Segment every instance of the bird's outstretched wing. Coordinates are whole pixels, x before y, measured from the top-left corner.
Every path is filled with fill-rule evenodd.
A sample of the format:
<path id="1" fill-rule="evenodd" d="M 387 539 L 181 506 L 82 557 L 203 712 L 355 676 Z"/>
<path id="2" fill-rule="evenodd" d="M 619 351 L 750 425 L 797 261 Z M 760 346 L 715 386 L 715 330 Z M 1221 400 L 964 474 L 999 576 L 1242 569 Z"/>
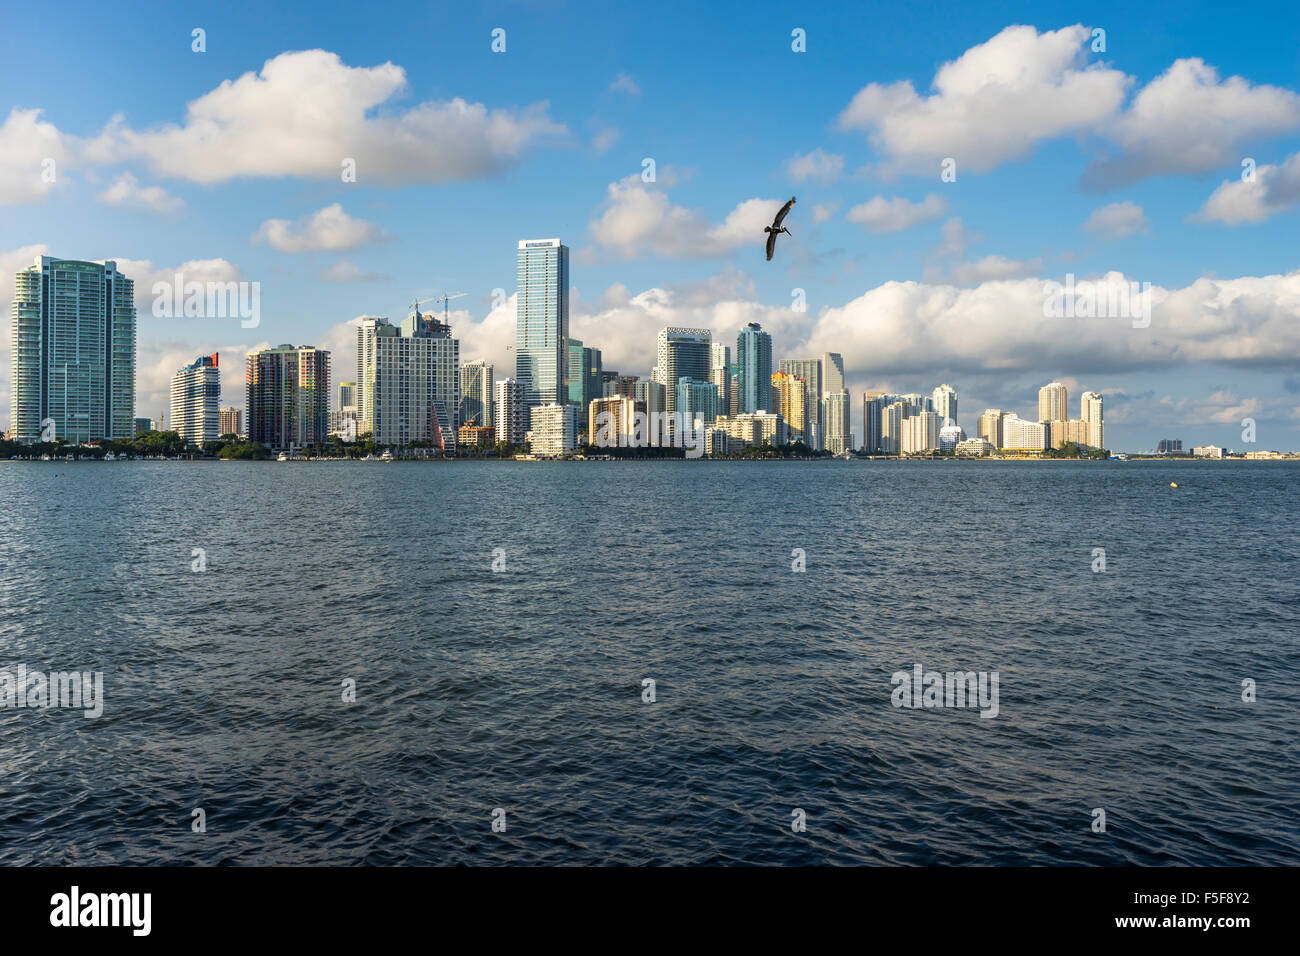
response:
<path id="1" fill-rule="evenodd" d="M 773 257 L 774 250 L 777 233 L 774 231 L 770 231 L 768 235 L 766 243 L 766 257 L 769 262 Z"/>
<path id="2" fill-rule="evenodd" d="M 774 226 L 778 228 L 781 226 L 782 222 L 797 200 L 793 196 L 780 210 L 777 214 L 774 221 Z"/>

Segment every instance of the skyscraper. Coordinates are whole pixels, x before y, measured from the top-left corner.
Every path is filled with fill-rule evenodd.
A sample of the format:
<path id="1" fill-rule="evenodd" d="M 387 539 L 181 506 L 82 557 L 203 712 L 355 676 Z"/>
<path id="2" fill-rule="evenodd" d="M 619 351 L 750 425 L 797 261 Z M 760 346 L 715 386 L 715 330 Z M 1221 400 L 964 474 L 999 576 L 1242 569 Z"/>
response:
<path id="1" fill-rule="evenodd" d="M 1003 426 L 1004 413 L 999 409 L 986 409 L 979 419 L 977 432 L 978 437 L 986 439 L 995 449 L 1005 447 L 1003 443 L 1004 439 Z"/>
<path id="2" fill-rule="evenodd" d="M 341 381 L 338 386 L 339 410 L 345 410 L 355 407 L 357 403 L 356 394 L 356 383 L 349 381 Z"/>
<path id="3" fill-rule="evenodd" d="M 1093 391 L 1083 392 L 1081 399 L 1081 418 L 1088 423 L 1088 435 L 1087 444 L 1093 448 L 1098 449 L 1105 448 L 1103 410 L 1103 399 L 1100 393 Z"/>
<path id="4" fill-rule="evenodd" d="M 498 440 L 517 445 L 524 443 L 529 425 L 528 408 L 525 401 L 522 385 L 508 377 L 495 382 L 494 407 L 496 434 Z"/>
<path id="5" fill-rule="evenodd" d="M 228 434 L 242 435 L 242 409 L 231 406 L 221 408 L 219 414 L 218 437 Z"/>
<path id="6" fill-rule="evenodd" d="M 684 415 L 688 427 L 692 427 L 697 420 L 711 425 L 719 413 L 719 406 L 716 386 L 709 382 L 684 377 L 678 380 L 675 409 Z"/>
<path id="7" fill-rule="evenodd" d="M 875 390 L 864 392 L 864 440 L 863 449 L 868 454 L 885 454 L 883 439 L 882 418 L 883 411 L 894 399 L 884 391 Z"/>
<path id="8" fill-rule="evenodd" d="M 956 390 L 953 386 L 946 384 L 941 384 L 934 389 L 932 395 L 932 404 L 933 410 L 939 419 L 941 426 L 949 419 L 956 424 L 958 417 L 958 398 Z"/>
<path id="9" fill-rule="evenodd" d="M 195 359 L 193 363 L 178 370 L 171 379 L 170 411 L 173 430 L 190 443 L 201 446 L 203 442 L 216 440 L 220 434 L 220 376 L 217 353 Z"/>
<path id="10" fill-rule="evenodd" d="M 1068 419 L 1067 391 L 1065 386 L 1058 382 L 1053 382 L 1040 388 L 1038 395 L 1038 422 L 1048 422 Z"/>
<path id="11" fill-rule="evenodd" d="M 16 275 L 11 311 L 13 440 L 24 443 L 61 439 L 76 444 L 104 439 L 124 439 L 133 437 L 136 357 L 136 316 L 133 281 L 118 272 L 115 261 L 93 262 L 42 256 Z"/>
<path id="12" fill-rule="evenodd" d="M 801 442 L 807 445 L 809 440 L 809 428 L 807 402 L 808 388 L 807 383 L 802 379 L 779 370 L 771 375 L 771 400 L 774 407 L 768 410 L 781 414 L 786 423 L 790 442 Z"/>
<path id="13" fill-rule="evenodd" d="M 823 395 L 823 360 L 813 359 L 780 359 L 779 364 L 779 371 L 804 380 L 806 391 L 805 403 L 808 419 L 806 433 L 802 439 L 809 448 L 818 449 L 824 447 L 824 433 L 821 418 L 821 410 Z M 798 427 L 788 422 L 790 429 Z"/>
<path id="14" fill-rule="evenodd" d="M 671 413 L 676 411 L 677 385 L 680 379 L 685 377 L 704 382 L 709 382 L 712 362 L 712 334 L 710 330 L 668 327 L 659 331 L 657 343 L 657 365 L 653 379 L 665 385 L 666 412 Z"/>
<path id="15" fill-rule="evenodd" d="M 842 388 L 837 392 L 827 393 L 822 403 L 823 409 L 822 419 L 825 432 L 825 449 L 835 455 L 840 455 L 851 450 L 852 438 L 850 431 L 850 397 L 847 388 Z"/>
<path id="16" fill-rule="evenodd" d="M 494 366 L 486 361 L 479 360 L 466 363 L 460 367 L 460 394 L 459 423 L 489 427 L 494 425 L 493 412 L 494 390 L 493 386 Z"/>
<path id="17" fill-rule="evenodd" d="M 752 413 L 759 411 L 772 411 L 771 388 L 772 363 L 771 358 L 771 336 L 762 330 L 758 323 L 749 323 L 737 336 L 737 360 L 739 379 L 739 414 Z"/>
<path id="18" fill-rule="evenodd" d="M 584 399 L 579 421 L 585 421 L 585 409 L 591 400 L 601 397 L 603 393 L 603 358 L 601 350 L 593 347 L 584 347 L 583 365 L 585 374 Z"/>
<path id="19" fill-rule="evenodd" d="M 525 405 L 566 402 L 570 399 L 565 383 L 568 359 L 569 301 L 569 250 L 558 238 L 541 240 L 523 240 L 518 243 L 517 272 L 516 379 L 523 390 Z"/>
<path id="20" fill-rule="evenodd" d="M 565 402 L 585 407 L 584 397 L 587 386 L 587 377 L 588 367 L 584 362 L 584 350 L 582 341 L 569 337 L 566 341 L 565 381 L 564 392 Z"/>
<path id="21" fill-rule="evenodd" d="M 248 439 L 274 449 L 287 449 L 323 441 L 327 438 L 329 405 L 330 352 L 312 347 L 286 344 L 271 348 L 249 351 L 246 361 L 246 410 Z"/>
<path id="22" fill-rule="evenodd" d="M 432 447 L 454 452 L 457 435 L 457 416 L 460 403 L 459 343 L 451 334 L 451 328 L 433 315 L 411 312 L 398 328 L 382 317 L 365 317 L 358 327 L 357 383 L 359 387 L 358 434 L 370 433 L 375 443 L 401 446 L 427 442 Z"/>
<path id="23" fill-rule="evenodd" d="M 731 413 L 729 403 L 730 399 L 731 373 L 732 364 L 730 347 L 723 343 L 712 343 L 711 348 L 711 364 L 709 380 L 717 387 L 719 398 L 718 414 L 727 415 Z"/>

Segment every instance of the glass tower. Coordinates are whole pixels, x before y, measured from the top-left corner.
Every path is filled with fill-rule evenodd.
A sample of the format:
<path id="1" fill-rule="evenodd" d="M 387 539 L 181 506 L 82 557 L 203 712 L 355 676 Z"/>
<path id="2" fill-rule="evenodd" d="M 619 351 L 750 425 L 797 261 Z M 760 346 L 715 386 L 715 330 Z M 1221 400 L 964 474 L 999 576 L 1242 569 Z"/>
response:
<path id="1" fill-rule="evenodd" d="M 739 412 L 743 414 L 761 411 L 772 411 L 771 390 L 772 363 L 771 358 L 771 335 L 762 330 L 758 323 L 750 323 L 737 335 L 737 364 L 739 368 Z"/>
<path id="2" fill-rule="evenodd" d="M 134 436 L 136 317 L 133 281 L 118 272 L 115 263 L 68 260 L 42 256 L 16 275 L 12 307 L 12 406 L 14 438 L 23 443 L 62 439 L 74 444 L 104 439 L 126 439 Z"/>
<path id="3" fill-rule="evenodd" d="M 557 238 L 540 240 L 522 240 L 518 243 L 517 276 L 516 379 L 523 390 L 525 406 L 569 402 L 566 380 L 568 373 L 569 281 L 569 250 Z"/>

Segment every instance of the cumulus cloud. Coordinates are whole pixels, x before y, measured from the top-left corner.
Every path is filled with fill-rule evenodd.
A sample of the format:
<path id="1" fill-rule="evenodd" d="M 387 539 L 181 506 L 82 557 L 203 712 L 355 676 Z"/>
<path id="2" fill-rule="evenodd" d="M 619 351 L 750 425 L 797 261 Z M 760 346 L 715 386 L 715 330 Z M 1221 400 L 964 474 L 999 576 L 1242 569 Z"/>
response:
<path id="1" fill-rule="evenodd" d="M 336 283 L 381 281 L 389 277 L 380 273 L 363 271 L 357 265 L 350 261 L 342 260 L 319 272 L 323 281 Z"/>
<path id="2" fill-rule="evenodd" d="M 886 174 L 904 171 L 935 176 L 941 159 L 955 157 L 959 169 L 983 174 L 1004 162 L 1028 156 L 1043 140 L 1090 131 L 1120 108 L 1129 80 L 1121 71 L 1085 62 L 1085 42 L 1091 33 L 1081 24 L 1039 34 L 1032 26 L 1011 26 L 937 69 L 930 95 L 919 95 L 909 80 L 889 84 L 871 83 L 858 92 L 838 118 L 839 129 L 862 131 L 885 158 L 879 169 Z"/>
<path id="3" fill-rule="evenodd" d="M 614 127 L 605 127 L 598 131 L 592 139 L 592 146 L 597 154 L 604 154 L 616 143 L 620 136 L 619 130 Z"/>
<path id="4" fill-rule="evenodd" d="M 1269 85 L 1253 85 L 1238 75 L 1220 81 L 1217 70 L 1198 58 L 1178 59 L 1171 67 L 1141 90 L 1121 116 L 1104 131 L 1122 150 L 1118 155 L 1097 158 L 1083 177 L 1086 184 L 1100 186 L 1131 182 L 1147 177 L 1168 174 L 1199 174 L 1239 162 L 1243 142 L 1279 135 L 1300 128 L 1300 94 Z"/>
<path id="5" fill-rule="evenodd" d="M 845 159 L 842 155 L 825 153 L 820 147 L 807 154 L 797 154 L 787 162 L 787 174 L 791 180 L 798 183 L 812 181 L 825 185 L 836 182 L 843 175 Z"/>
<path id="6" fill-rule="evenodd" d="M 174 215 L 185 207 L 184 201 L 167 193 L 163 188 L 156 186 L 141 187 L 135 175 L 125 171 L 117 177 L 111 185 L 96 197 L 99 202 L 112 206 L 142 209 L 162 215 Z"/>
<path id="7" fill-rule="evenodd" d="M 1197 213 L 1191 218 L 1195 221 L 1217 221 L 1232 226 L 1263 221 L 1273 215 L 1293 209 L 1300 200 L 1300 153 L 1295 153 L 1278 166 L 1266 165 L 1256 167 L 1254 182 L 1249 182 L 1240 178 L 1225 181 L 1216 189 Z"/>
<path id="8" fill-rule="evenodd" d="M 1023 278 L 1040 274 L 1042 267 L 1042 259 L 1022 260 L 1013 259 L 1000 255 L 989 255 L 975 261 L 955 264 L 950 268 L 950 274 L 954 282 L 960 285 L 975 285 L 986 282 Z"/>
<path id="9" fill-rule="evenodd" d="M 87 149 L 102 161 L 135 157 L 147 161 L 156 174 L 204 183 L 224 182 L 237 177 L 298 176 L 339 181 L 344 159 L 355 159 L 357 181 L 388 184 L 433 183 L 490 177 L 513 166 L 525 150 L 565 129 L 549 117 L 545 102 L 522 108 L 493 109 L 460 98 L 427 101 L 403 110 L 390 104 L 406 87 L 405 69 L 389 62 L 373 67 L 349 67 L 334 53 L 320 49 L 283 53 L 266 61 L 261 70 L 227 81 L 188 104 L 184 122 L 146 130 L 133 130 L 117 117 Z"/>
<path id="10" fill-rule="evenodd" d="M 1141 232 L 1146 233 L 1149 229 L 1149 223 L 1141 206 L 1129 201 L 1123 201 L 1105 205 L 1093 211 L 1083 225 L 1084 231 L 1104 238 L 1119 239 Z"/>
<path id="11" fill-rule="evenodd" d="M 813 223 L 821 223 L 829 221 L 834 218 L 840 207 L 841 203 L 838 200 L 814 205 L 812 211 Z"/>
<path id="12" fill-rule="evenodd" d="M 17 204 L 43 200 L 57 183 L 69 153 L 65 138 L 53 124 L 41 119 L 42 110 L 13 108 L 0 128 L 0 205 Z"/>
<path id="13" fill-rule="evenodd" d="M 764 227 L 770 223 L 784 200 L 752 198 L 739 203 L 721 223 L 713 224 L 704 213 L 672 204 L 661 183 L 645 183 L 639 174 L 633 174 L 609 185 L 606 198 L 596 218 L 589 223 L 589 231 L 594 241 L 603 249 L 621 258 L 630 259 L 654 256 L 669 258 L 694 257 L 713 258 L 723 256 L 746 243 L 760 249 L 765 238 Z"/>
<path id="14" fill-rule="evenodd" d="M 641 89 L 633 77 L 624 72 L 620 72 L 615 79 L 609 85 L 609 90 L 614 91 L 621 91 L 634 96 L 640 95 Z"/>
<path id="15" fill-rule="evenodd" d="M 344 211 L 339 203 L 334 203 L 294 222 L 283 219 L 272 219 L 264 221 L 253 238 L 254 242 L 269 245 L 280 252 L 293 253 L 308 251 L 337 251 L 353 249 L 380 237 L 379 230 L 371 223 L 351 217 Z"/>
<path id="16" fill-rule="evenodd" d="M 920 223 L 937 219 L 947 211 L 947 203 L 936 194 L 930 194 L 922 202 L 912 202 L 902 197 L 885 198 L 882 194 L 851 208 L 845 216 L 848 221 L 861 224 L 874 233 L 889 233 L 904 230 Z"/>

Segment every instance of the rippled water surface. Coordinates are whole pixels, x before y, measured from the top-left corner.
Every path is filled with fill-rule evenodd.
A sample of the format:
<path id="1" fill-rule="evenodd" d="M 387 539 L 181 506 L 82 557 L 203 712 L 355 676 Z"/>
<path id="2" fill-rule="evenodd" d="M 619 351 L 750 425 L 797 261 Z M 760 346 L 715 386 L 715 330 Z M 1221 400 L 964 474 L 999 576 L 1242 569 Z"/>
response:
<path id="1" fill-rule="evenodd" d="M 0 668 L 102 670 L 107 703 L 99 720 L 71 710 L 0 709 L 0 863 L 285 863 L 1300 864 L 1300 602 L 1295 463 L 1235 463 L 39 463 L 0 462 Z M 998 671 L 1000 712 L 892 707 L 890 675 L 917 664 L 929 670 Z M 191 832 L 191 810 L 205 810 L 207 833 Z M 807 812 L 807 833 L 791 832 L 793 809 Z M 1106 810 L 1107 832 L 1092 833 L 1093 808 Z M 1094 547 L 1106 549 L 1106 573 L 1092 572 Z M 192 572 L 193 548 L 205 549 L 207 571 Z M 805 550 L 807 571 L 792 572 L 792 549 Z M 492 832 L 493 809 L 506 810 L 506 832 Z M 1241 701 L 1246 678 L 1257 682 L 1257 702 Z M 644 678 L 655 680 L 656 702 L 641 701 Z M 343 681 L 356 681 L 356 703 L 342 702 Z"/>

